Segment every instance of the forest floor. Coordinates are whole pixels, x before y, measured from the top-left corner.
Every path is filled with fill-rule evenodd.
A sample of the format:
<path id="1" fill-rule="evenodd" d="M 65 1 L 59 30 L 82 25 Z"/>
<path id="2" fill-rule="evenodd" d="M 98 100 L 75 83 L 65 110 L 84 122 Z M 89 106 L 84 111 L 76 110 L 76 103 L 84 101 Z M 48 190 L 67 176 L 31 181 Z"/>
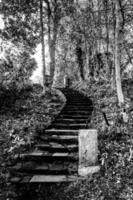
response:
<path id="1" fill-rule="evenodd" d="M 41 200 L 55 200 L 53 199 L 62 200 L 104 200 L 133 200 L 133 130 L 133 115 L 132 102 L 130 98 L 125 97 L 125 104 L 121 110 L 118 105 L 116 94 L 111 88 L 110 84 L 106 84 L 101 82 L 96 82 L 92 84 L 87 83 L 85 87 L 80 86 L 79 90 L 85 94 L 90 96 L 93 100 L 95 108 L 91 122 L 93 127 L 98 130 L 98 141 L 99 145 L 98 147 L 99 151 L 98 160 L 100 167 L 100 171 L 97 173 L 87 177 L 85 180 L 79 181 L 69 184 L 42 184 L 31 186 L 25 186 L 20 188 L 16 188 L 8 184 L 8 180 L 9 176 L 7 168 L 11 161 L 10 161 L 15 154 L 16 150 L 20 149 L 21 152 L 25 145 L 29 147 L 36 138 L 36 131 L 41 128 L 46 128 L 46 124 L 51 121 L 54 116 L 59 112 L 64 102 L 60 100 L 58 95 L 48 93 L 45 97 L 31 92 L 29 97 L 20 98 L 22 102 L 16 101 L 15 109 L 18 105 L 19 112 L 7 109 L 7 112 L 1 110 L 0 117 L 1 122 L 0 141 L 4 141 L 0 147 L 0 162 L 1 166 L 0 173 L 0 200 L 19 200 L 23 199 Z M 25 107 L 21 114 L 19 108 Z M 35 127 L 32 122 L 37 122 Z M 26 104 L 28 108 L 28 112 L 26 109 Z M 29 105 L 31 101 L 31 108 Z M 125 119 L 123 122 L 123 115 Z M 42 109 L 43 105 L 45 109 Z M 107 121 L 105 118 L 106 114 Z M 125 109 L 123 113 L 123 108 Z M 42 123 L 42 121 L 47 123 Z"/>

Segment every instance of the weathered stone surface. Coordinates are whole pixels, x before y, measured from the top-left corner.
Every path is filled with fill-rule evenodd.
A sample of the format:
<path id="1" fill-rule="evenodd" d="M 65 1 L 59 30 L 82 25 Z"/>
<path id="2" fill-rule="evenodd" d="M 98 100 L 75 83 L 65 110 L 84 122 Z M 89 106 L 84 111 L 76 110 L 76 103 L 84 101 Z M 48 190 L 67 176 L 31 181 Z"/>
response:
<path id="1" fill-rule="evenodd" d="M 55 153 L 54 152 L 53 157 L 67 157 L 68 155 L 68 153 Z"/>
<path id="2" fill-rule="evenodd" d="M 75 176 L 71 176 L 59 175 L 61 176 L 57 175 L 50 175 L 52 176 L 48 175 L 35 175 L 35 177 L 34 175 L 30 181 L 31 183 L 36 182 L 40 182 L 38 183 L 43 182 L 52 182 L 50 183 L 55 182 L 71 182 L 76 180 L 78 178 Z"/>
<path id="3" fill-rule="evenodd" d="M 65 140 L 78 139 L 78 136 L 65 135 L 61 136 L 53 135 L 52 138 L 57 139 Z"/>
<path id="4" fill-rule="evenodd" d="M 90 174 L 97 173 L 100 169 L 100 167 L 98 166 L 90 166 L 88 167 L 79 167 L 78 170 L 78 175 L 82 176 L 86 176 Z"/>
<path id="5" fill-rule="evenodd" d="M 87 130 L 79 130 L 79 168 L 87 167 L 90 166 L 94 166 L 96 164 L 97 160 L 98 149 L 97 134 L 97 130 L 89 130 L 85 129 Z"/>

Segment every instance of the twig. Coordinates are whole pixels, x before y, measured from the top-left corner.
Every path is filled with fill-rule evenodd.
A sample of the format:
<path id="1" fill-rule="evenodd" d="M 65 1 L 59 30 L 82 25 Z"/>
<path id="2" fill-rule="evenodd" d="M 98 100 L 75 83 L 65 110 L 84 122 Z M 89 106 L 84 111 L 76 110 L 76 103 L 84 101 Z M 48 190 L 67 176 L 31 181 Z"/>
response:
<path id="1" fill-rule="evenodd" d="M 110 126 L 110 125 L 106 116 L 106 113 L 102 111 L 103 116 L 107 125 Z"/>

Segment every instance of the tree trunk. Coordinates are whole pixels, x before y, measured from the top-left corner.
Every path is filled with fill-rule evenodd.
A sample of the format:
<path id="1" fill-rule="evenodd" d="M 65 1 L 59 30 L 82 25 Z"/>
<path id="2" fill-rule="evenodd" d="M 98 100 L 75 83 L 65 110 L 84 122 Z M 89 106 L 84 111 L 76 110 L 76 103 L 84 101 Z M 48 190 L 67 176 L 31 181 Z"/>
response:
<path id="1" fill-rule="evenodd" d="M 48 28 L 48 43 L 49 49 L 50 63 L 50 68 L 51 70 L 51 61 L 52 63 L 51 58 L 51 39 L 52 41 L 51 34 L 51 10 L 49 1 L 47 1 L 47 12 L 48 20 L 47 24 Z M 49 71 L 49 76 L 50 74 L 50 70 Z"/>
<path id="2" fill-rule="evenodd" d="M 108 17 L 108 0 L 105 0 L 104 4 L 105 8 L 105 16 L 106 30 L 106 50 L 108 54 L 109 51 L 109 27 L 108 20 L 109 22 Z"/>
<path id="3" fill-rule="evenodd" d="M 104 4 L 105 8 L 105 16 L 106 30 L 106 54 L 107 52 L 106 57 L 106 71 L 107 77 L 108 77 L 110 70 L 110 68 L 108 60 L 109 46 L 109 31 L 108 16 L 108 0 L 105 0 Z"/>
<path id="4" fill-rule="evenodd" d="M 50 48 L 51 50 L 50 49 L 51 55 L 50 54 L 51 59 L 50 74 L 52 81 L 53 81 L 55 69 L 55 58 L 56 44 L 57 31 L 56 28 L 54 28 L 53 33 L 53 39 L 52 39 Z M 54 26 L 56 26 L 55 24 Z"/>
<path id="5" fill-rule="evenodd" d="M 119 10 L 119 5 L 118 0 L 114 0 L 115 6 L 115 14 L 116 20 L 115 27 L 114 42 L 114 46 L 115 44 L 114 49 L 115 61 L 115 65 L 116 81 L 117 92 L 119 104 L 121 106 L 124 102 L 124 98 L 122 90 L 121 82 L 120 69 L 120 58 L 119 43 L 119 32 L 120 24 L 119 13 L 118 8 Z"/>
<path id="6" fill-rule="evenodd" d="M 50 71 L 51 83 L 51 87 L 52 87 L 54 79 L 55 67 L 55 59 L 56 43 L 57 34 L 58 20 L 59 20 L 57 16 L 56 9 L 57 11 L 57 5 L 58 7 L 56 0 L 54 3 L 53 15 L 52 17 L 52 12 L 51 10 L 49 1 L 45 2 L 47 3 L 48 19 L 48 42 L 49 46 L 50 60 Z"/>
<path id="7" fill-rule="evenodd" d="M 101 19 L 101 13 L 100 9 L 101 9 L 100 5 L 100 1 L 98 0 L 97 0 L 97 4 L 98 14 L 98 19 L 97 23 L 99 24 L 97 24 L 98 30 L 98 53 L 101 53 L 102 42 L 101 37 L 102 39 L 102 32 Z"/>
<path id="8" fill-rule="evenodd" d="M 84 68 L 83 64 L 84 66 L 83 59 L 83 53 L 81 45 L 81 39 L 78 39 L 77 44 L 76 50 L 77 60 L 79 68 L 80 75 L 82 80 L 84 80 Z"/>
<path id="9" fill-rule="evenodd" d="M 90 71 L 89 66 L 89 57 L 88 46 L 87 41 L 85 41 L 85 45 L 86 57 L 86 62 L 85 71 L 85 75 L 84 76 L 85 80 L 88 80 L 89 75 Z"/>
<path id="10" fill-rule="evenodd" d="M 42 51 L 42 61 L 43 69 L 42 67 L 43 81 L 43 93 L 45 93 L 45 70 L 46 66 L 45 61 L 45 50 L 44 35 L 44 31 L 43 16 L 43 0 L 40 0 L 40 21 L 41 33 L 41 37 Z"/>
<path id="11" fill-rule="evenodd" d="M 87 80 L 89 76 L 89 56 L 88 45 L 88 41 L 86 35 L 86 29 L 84 24 L 84 36 L 85 50 L 85 62 L 83 72 L 84 70 L 84 79 Z"/>

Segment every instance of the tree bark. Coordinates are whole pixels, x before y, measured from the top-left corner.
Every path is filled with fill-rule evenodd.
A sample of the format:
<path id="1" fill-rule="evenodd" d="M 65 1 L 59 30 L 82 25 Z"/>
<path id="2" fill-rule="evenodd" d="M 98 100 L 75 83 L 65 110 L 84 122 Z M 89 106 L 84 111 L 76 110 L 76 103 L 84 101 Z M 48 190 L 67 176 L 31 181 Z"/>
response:
<path id="1" fill-rule="evenodd" d="M 108 60 L 109 46 L 109 31 L 108 16 L 108 0 L 105 0 L 104 4 L 105 8 L 105 17 L 106 31 L 106 53 L 108 53 L 104 56 L 106 56 L 105 60 L 106 58 L 106 71 L 107 77 L 108 77 L 110 70 L 110 68 Z"/>
<path id="2" fill-rule="evenodd" d="M 81 45 L 81 39 L 79 39 L 77 43 L 76 51 L 77 59 L 78 64 L 80 73 L 81 79 L 84 80 L 84 68 L 83 64 L 84 66 L 83 61 L 83 53 Z"/>
<path id="3" fill-rule="evenodd" d="M 89 75 L 90 71 L 89 64 L 89 54 L 88 47 L 87 40 L 85 40 L 85 45 L 86 57 L 86 61 L 85 66 L 86 64 L 85 69 L 85 75 L 84 76 L 85 80 L 88 80 Z"/>
<path id="4" fill-rule="evenodd" d="M 47 0 L 44 1 L 47 3 L 47 7 L 48 23 L 48 41 L 50 57 L 50 69 L 51 85 L 52 88 L 54 76 L 55 70 L 55 59 L 56 43 L 57 33 L 58 23 L 59 19 L 58 18 L 57 8 L 58 6 L 56 1 L 53 2 L 53 5 L 50 6 L 50 2 Z M 51 6 L 53 6 L 53 10 L 52 12 Z"/>
<path id="5" fill-rule="evenodd" d="M 45 94 L 45 72 L 46 68 L 45 59 L 45 48 L 44 35 L 44 31 L 43 16 L 43 0 L 40 0 L 40 21 L 41 33 L 41 37 L 42 51 L 42 61 L 43 69 L 42 67 L 43 81 L 43 91 Z"/>
<path id="6" fill-rule="evenodd" d="M 114 59 L 115 63 L 115 67 L 116 79 L 116 84 L 117 92 L 118 100 L 120 107 L 124 102 L 124 98 L 122 90 L 121 82 L 120 69 L 120 58 L 119 43 L 119 32 L 120 26 L 119 11 L 119 5 L 118 0 L 114 0 L 115 8 L 115 16 L 116 20 L 115 27 L 114 42 L 114 49 L 115 61 Z"/>
<path id="7" fill-rule="evenodd" d="M 105 8 L 105 17 L 106 31 L 106 50 L 108 54 L 109 51 L 109 30 L 108 17 L 108 0 L 105 0 L 104 4 Z"/>
<path id="8" fill-rule="evenodd" d="M 53 39 L 52 39 L 50 48 L 51 50 L 51 61 L 50 74 L 52 81 L 54 77 L 55 67 L 55 57 L 56 45 L 57 31 L 57 25 L 56 20 L 54 20 L 53 25 Z"/>

